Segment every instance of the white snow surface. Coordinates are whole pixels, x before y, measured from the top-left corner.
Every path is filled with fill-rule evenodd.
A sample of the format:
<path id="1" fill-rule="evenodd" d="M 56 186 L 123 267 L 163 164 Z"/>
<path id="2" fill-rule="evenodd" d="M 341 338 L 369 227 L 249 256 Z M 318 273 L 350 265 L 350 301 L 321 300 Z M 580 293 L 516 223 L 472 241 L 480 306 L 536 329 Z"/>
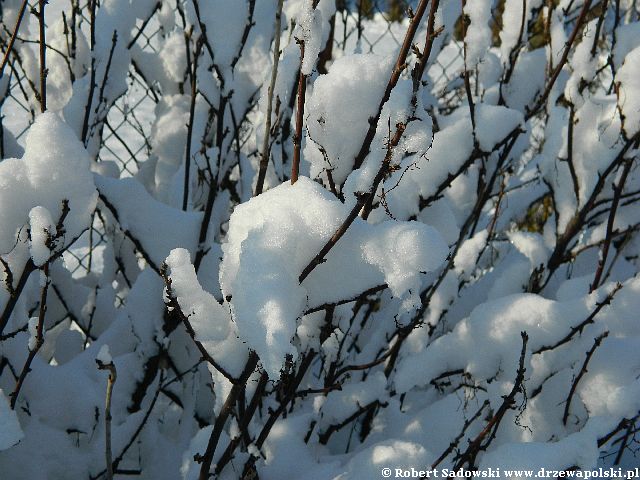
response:
<path id="1" fill-rule="evenodd" d="M 328 74 L 318 77 L 307 97 L 305 108 L 305 114 L 307 121 L 308 140 L 304 150 L 305 159 L 311 163 L 311 177 L 325 176 L 324 171 L 329 169 L 337 185 L 342 184 L 353 169 L 354 161 L 368 127 L 368 119 L 375 115 L 388 80 L 393 58 L 369 54 L 347 55 L 337 60 L 331 65 Z"/>
<path id="2" fill-rule="evenodd" d="M 328 254 L 325 262 L 317 267 L 301 285 L 297 279 L 302 271 L 347 216 L 350 209 L 316 183 L 302 176 L 295 185 L 285 183 L 237 207 L 231 217 L 220 274 L 220 281 L 224 297 L 231 297 L 232 313 L 240 334 L 258 354 L 271 378 L 277 378 L 286 354 L 297 356 L 296 348 L 290 343 L 305 308 L 351 297 L 380 284 L 387 283 L 395 296 L 404 297 L 408 307 L 415 304 L 421 283 L 421 273 L 435 269 L 443 262 L 447 254 L 447 248 L 441 237 L 434 229 L 418 222 L 402 223 L 389 222 L 373 225 L 357 219 L 344 236 Z M 336 275 L 343 279 L 339 285 L 335 281 Z"/>
<path id="3" fill-rule="evenodd" d="M 17 232 L 28 222 L 33 207 L 43 207 L 33 212 L 33 218 L 36 222 L 36 230 L 46 223 L 57 223 L 63 209 L 63 201 L 68 201 L 70 212 L 64 223 L 66 234 L 60 245 L 67 244 L 82 233 L 88 227 L 91 213 L 95 206 L 97 195 L 89 168 L 89 160 L 86 152 L 71 129 L 54 113 L 45 113 L 38 117 L 27 133 L 26 148 L 22 159 L 6 159 L 0 163 L 0 245 L 0 252 L 7 253 L 15 246 Z M 35 256 L 37 261 L 43 261 L 42 241 L 38 240 L 40 233 L 36 232 Z M 42 209 L 46 209 L 51 216 L 46 220 Z"/>
<path id="4" fill-rule="evenodd" d="M 51 215 L 47 209 L 40 206 L 36 206 L 29 212 L 30 234 L 31 241 L 30 245 L 31 249 L 31 255 L 35 265 L 41 266 L 48 260 L 51 255 L 51 251 L 48 245 L 48 241 L 56 235 L 56 227 Z"/>
<path id="5" fill-rule="evenodd" d="M 96 357 L 96 360 L 106 365 L 112 363 L 112 358 L 109 347 L 107 344 L 105 344 L 101 346 L 99 351 Z"/>
<path id="6" fill-rule="evenodd" d="M 10 409 L 9 402 L 2 389 L 0 389 L 0 451 L 8 449 L 21 440 L 24 436 L 23 432 L 20 426 L 16 412 Z"/>

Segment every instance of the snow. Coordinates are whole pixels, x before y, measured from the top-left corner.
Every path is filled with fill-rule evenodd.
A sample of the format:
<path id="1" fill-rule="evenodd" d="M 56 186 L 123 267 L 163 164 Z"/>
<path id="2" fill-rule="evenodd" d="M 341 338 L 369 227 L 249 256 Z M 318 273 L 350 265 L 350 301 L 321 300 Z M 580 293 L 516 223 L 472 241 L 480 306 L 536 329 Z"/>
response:
<path id="1" fill-rule="evenodd" d="M 620 68 L 629 53 L 640 45 L 640 25 L 637 23 L 633 23 L 619 26 L 616 30 L 616 43 L 612 51 L 612 55 L 616 68 Z"/>
<path id="2" fill-rule="evenodd" d="M 63 201 L 68 201 L 69 209 L 75 213 L 67 217 L 64 223 L 66 234 L 62 243 L 68 243 L 82 233 L 89 223 L 91 213 L 95 206 L 97 196 L 89 168 L 88 156 L 69 127 L 54 113 L 46 113 L 38 117 L 27 133 L 26 148 L 22 159 L 7 159 L 0 163 L 0 222 L 3 226 L 0 232 L 0 251 L 7 253 L 15 246 L 17 232 L 27 223 L 31 211 L 36 222 L 36 232 L 35 255 L 39 261 L 44 261 L 44 256 L 41 233 L 37 232 L 38 225 L 44 227 L 46 223 L 55 224 L 63 211 Z M 49 211 L 50 219 L 45 218 L 44 210 Z M 35 206 L 43 208 L 32 211 Z M 51 142 L 51 138 L 56 138 L 55 142 Z"/>
<path id="3" fill-rule="evenodd" d="M 28 330 L 29 334 L 28 347 L 31 352 L 36 348 L 37 342 L 37 329 L 39 321 L 37 317 L 31 317 L 28 322 Z"/>
<path id="4" fill-rule="evenodd" d="M 180 82 L 184 81 L 187 70 L 187 65 L 185 53 L 185 41 L 184 36 L 176 32 L 174 32 L 167 38 L 160 53 L 162 64 L 170 79 L 176 82 Z"/>
<path id="5" fill-rule="evenodd" d="M 110 352 L 109 346 L 107 344 L 103 344 L 105 345 L 102 345 L 96 357 L 96 360 L 101 363 L 105 365 L 111 364 L 112 362 L 112 358 Z"/>
<path id="6" fill-rule="evenodd" d="M 2 389 L 0 389 L 0 451 L 8 449 L 21 440 L 25 436 L 20 426 L 16 412 L 10 409 L 9 402 Z"/>
<path id="7" fill-rule="evenodd" d="M 171 281 L 172 293 L 177 301 L 182 312 L 187 318 L 195 333 L 195 340 L 202 343 L 204 347 L 222 368 L 231 375 L 238 377 L 241 373 L 248 354 L 247 348 L 239 338 L 236 326 L 231 321 L 228 305 L 220 305 L 212 295 L 203 289 L 195 273 L 195 269 L 190 260 L 190 254 L 186 249 L 178 248 L 171 251 L 165 262 L 168 268 L 167 273 Z"/>
<path id="8" fill-rule="evenodd" d="M 362 247 L 364 259 L 369 263 L 376 266 L 383 272 L 386 282 L 394 295 L 401 297 L 404 292 L 415 292 L 416 294 L 408 298 L 406 309 L 418 306 L 419 300 L 417 293 L 421 285 L 419 273 L 435 270 L 447 255 L 448 249 L 436 230 L 422 223 L 416 222 L 399 223 L 384 222 L 378 229 L 377 235 L 366 241 Z"/>
<path id="9" fill-rule="evenodd" d="M 473 137 L 470 133 L 470 122 L 468 118 L 463 118 L 443 128 L 434 134 L 433 143 L 427 154 L 428 161 L 416 172 L 421 189 L 420 193 L 424 199 L 435 193 L 437 186 L 446 179 L 448 175 L 456 172 L 469 157 L 473 149 Z"/>
<path id="10" fill-rule="evenodd" d="M 232 313 L 240 334 L 258 354 L 271 378 L 277 378 L 286 355 L 297 357 L 296 348 L 290 343 L 305 307 L 348 298 L 382 283 L 388 283 L 396 296 L 415 295 L 420 285 L 420 272 L 436 268 L 446 258 L 447 248 L 435 230 L 415 222 L 402 225 L 391 222 L 373 225 L 358 219 L 327 257 L 327 261 L 319 267 L 300 285 L 298 278 L 303 269 L 347 216 L 349 209 L 315 182 L 302 177 L 293 185 L 285 183 L 237 207 L 231 217 L 226 241 L 223 245 L 224 258 L 221 266 L 220 281 L 225 298 L 230 298 Z M 344 283 L 336 285 L 335 275 L 344 276 Z M 259 289 L 243 287 L 246 285 L 260 285 Z M 408 266 L 411 271 L 400 271 Z"/>
<path id="11" fill-rule="evenodd" d="M 488 230 L 481 230 L 472 237 L 464 241 L 460 247 L 455 259 L 454 265 L 459 272 L 466 272 L 467 274 L 471 274 L 476 263 L 479 254 L 486 244 L 488 236 Z"/>
<path id="12" fill-rule="evenodd" d="M 496 106 L 484 104 L 480 104 L 475 108 L 476 122 L 476 136 L 481 149 L 486 152 L 490 151 L 510 133 L 519 126 L 523 126 L 524 122 L 524 115 L 519 111 L 500 106 Z"/>
<path id="13" fill-rule="evenodd" d="M 198 281 L 195 270 L 190 260 L 190 255 L 187 250 L 179 248 L 171 251 L 165 262 L 168 267 L 168 274 L 171 279 L 171 290 L 183 312 L 188 318 L 196 334 L 196 339 L 203 341 L 218 341 L 226 339 L 229 333 L 229 324 L 230 320 L 228 312 L 223 306 L 218 303 L 212 295 L 203 290 Z"/>
<path id="14" fill-rule="evenodd" d="M 104 467 L 104 373 L 96 369 L 96 359 L 117 365 L 119 377 L 111 399 L 113 453 L 121 469 L 159 480 L 196 479 L 216 420 L 227 414 L 214 455 L 211 474 L 232 440 L 238 444 L 220 479 L 236 480 L 250 458 L 261 480 L 379 479 L 382 469 L 425 470 L 445 453 L 438 468 L 451 468 L 484 430 L 515 385 L 524 331 L 528 332 L 522 387 L 467 469 L 520 469 L 591 469 L 613 465 L 626 430 L 606 436 L 640 412 L 640 259 L 640 173 L 635 162 L 624 178 L 623 167 L 638 156 L 640 52 L 637 12 L 629 0 L 608 7 L 603 23 L 589 12 L 542 107 L 532 115 L 564 53 L 584 2 L 528 0 L 441 2 L 435 17 L 436 34 L 423 79 L 414 95 L 411 73 L 426 38 L 426 17 L 420 22 L 401 74 L 375 125 L 371 126 L 411 19 L 389 20 L 386 9 L 397 2 L 378 1 L 374 13 L 356 12 L 359 3 L 303 0 L 284 1 L 279 52 L 273 52 L 276 1 L 223 0 L 199 1 L 201 19 L 196 18 L 194 2 L 106 0 L 96 3 L 96 42 L 91 42 L 88 2 L 81 2 L 75 16 L 60 2 L 47 3 L 47 113 L 40 114 L 38 22 L 28 11 L 0 81 L 0 390 L 0 474 L 1 478 L 98 478 Z M 389 163 L 366 221 L 359 216 L 302 283 L 299 276 L 353 210 L 358 194 L 368 191 L 388 152 Z M 280 57 L 271 117 L 270 156 L 264 192 L 253 199 L 265 127 L 268 84 L 274 53 Z M 290 185 L 299 71 L 307 81 L 303 126 L 301 178 Z M 206 33 L 198 63 L 186 209 L 182 208 L 191 99 L 187 57 Z M 626 181 L 613 223 L 613 237 L 598 287 L 592 292 L 616 186 Z M 44 342 L 33 359 L 13 411 L 8 397 L 36 341 L 41 320 Z M 2 25 L 13 26 L 21 0 L 4 0 L 0 14 Z M 332 52 L 322 74 L 317 62 L 333 27 Z M 361 167 L 353 170 L 367 130 L 376 127 Z M 252 350 L 259 358 L 245 385 L 237 385 Z M 475 114 L 474 132 L 462 72 L 468 71 Z M 629 444 L 617 466 L 632 469 L 638 465 Z M 406 127 L 398 145 L 389 152 L 388 143 L 399 122 Z M 46 315 L 39 315 L 43 287 L 47 287 Z M 460 13 L 469 19 L 465 38 L 461 38 Z M 584 367 L 587 351 L 608 331 Z M 258 405 L 251 418 L 245 417 L 249 405 Z M 301 64 L 299 38 L 306 43 Z"/>
<path id="15" fill-rule="evenodd" d="M 119 225 L 123 229 L 131 233 L 133 237 L 139 240 L 145 252 L 154 264 L 159 267 L 174 247 L 188 248 L 191 252 L 195 252 L 202 214 L 195 212 L 183 212 L 158 201 L 151 196 L 138 181 L 132 178 L 118 180 L 101 176 L 96 176 L 95 181 L 101 194 L 105 197 L 107 201 L 117 209 Z M 164 218 L 164 222 L 154 222 L 155 218 Z"/>
<path id="16" fill-rule="evenodd" d="M 298 19 L 302 34 L 300 40 L 304 42 L 304 57 L 302 61 L 301 70 L 304 75 L 309 75 L 312 71 L 316 60 L 322 48 L 322 39 L 321 35 L 322 29 L 321 25 L 322 19 L 322 15 L 320 11 L 312 8 L 312 0 L 306 0 L 302 15 Z"/>
<path id="17" fill-rule="evenodd" d="M 308 140 L 304 150 L 304 158 L 311 163 L 311 176 L 324 178 L 324 170 L 330 170 L 336 185 L 342 184 L 353 169 L 354 161 L 368 128 L 368 118 L 374 116 L 387 83 L 391 67 L 391 59 L 371 54 L 348 55 L 336 60 L 331 66 L 327 75 L 319 76 L 310 89 L 305 106 L 305 115 L 307 119 Z"/>
<path id="18" fill-rule="evenodd" d="M 488 379 L 498 372 L 499 377 L 511 377 L 515 374 L 510 370 L 506 372 L 500 371 L 500 365 L 516 365 L 521 346 L 520 331 L 527 331 L 530 337 L 529 348 L 534 351 L 541 346 L 553 342 L 553 338 L 561 338 L 568 325 L 575 324 L 589 315 L 585 304 L 579 300 L 560 303 L 529 294 L 518 294 L 508 296 L 482 304 L 473 309 L 470 316 L 457 324 L 452 333 L 439 338 L 427 349 L 400 364 L 396 380 L 396 389 L 401 392 L 405 392 L 417 385 L 425 385 L 443 371 L 461 368 L 472 375 Z M 446 354 L 453 351 L 460 352 L 454 357 Z"/>
<path id="19" fill-rule="evenodd" d="M 481 62 L 491 43 L 491 30 L 489 24 L 491 17 L 491 0 L 478 0 L 465 3 L 464 11 L 471 21 L 467 28 L 465 38 L 466 50 L 466 66 L 468 70 L 473 70 L 478 63 Z"/>
<path id="20" fill-rule="evenodd" d="M 426 450 L 423 446 L 415 443 L 394 439 L 389 439 L 354 455 L 346 466 L 346 470 L 342 478 L 347 478 L 357 480 L 363 480 L 378 477 L 383 468 L 392 466 L 392 473 L 396 475 L 396 469 L 402 469 L 403 474 L 408 470 L 411 476 L 411 469 L 418 470 L 425 470 L 430 463 L 434 460 L 433 455 Z"/>
<path id="21" fill-rule="evenodd" d="M 637 47 L 626 55 L 624 62 L 617 75 L 618 81 L 620 82 L 618 103 L 624 118 L 624 129 L 628 137 L 635 135 L 640 129 L 640 101 L 637 95 L 633 94 L 640 86 L 640 47 Z"/>
<path id="22" fill-rule="evenodd" d="M 31 241 L 30 245 L 32 258 L 36 266 L 42 266 L 48 260 L 51 255 L 51 251 L 49 245 L 50 241 L 57 235 L 55 224 L 48 210 L 40 206 L 36 206 L 29 212 L 30 234 Z"/>
<path id="23" fill-rule="evenodd" d="M 596 466 L 593 459 L 598 457 L 598 452 L 594 445 L 597 439 L 587 432 L 579 432 L 568 436 L 556 442 L 538 442 L 510 443 L 499 446 L 492 452 L 486 454 L 480 463 L 480 469 L 491 468 L 505 470 L 532 470 L 538 473 L 542 467 L 547 470 L 557 470 L 561 471 L 576 467 L 583 470 L 590 470 Z M 511 479 L 515 480 L 520 477 L 512 476 Z"/>
<path id="24" fill-rule="evenodd" d="M 519 41 L 528 38 L 527 33 L 527 27 L 531 13 L 530 9 L 532 2 L 531 0 L 526 1 L 518 0 L 506 0 L 504 6 L 502 17 L 502 23 L 503 27 L 500 33 L 500 50 L 503 63 L 509 63 L 511 51 L 516 47 Z M 519 35 L 522 29 L 522 36 Z"/>
<path id="25" fill-rule="evenodd" d="M 385 401 L 385 391 L 387 384 L 386 378 L 382 372 L 378 372 L 368 377 L 365 381 L 357 383 L 353 383 L 344 387 L 339 391 L 333 391 L 328 394 L 326 399 L 321 408 L 321 412 L 322 418 L 320 424 L 320 428 L 333 424 L 339 424 L 350 416 L 361 407 L 367 405 L 376 400 L 383 402 Z"/>

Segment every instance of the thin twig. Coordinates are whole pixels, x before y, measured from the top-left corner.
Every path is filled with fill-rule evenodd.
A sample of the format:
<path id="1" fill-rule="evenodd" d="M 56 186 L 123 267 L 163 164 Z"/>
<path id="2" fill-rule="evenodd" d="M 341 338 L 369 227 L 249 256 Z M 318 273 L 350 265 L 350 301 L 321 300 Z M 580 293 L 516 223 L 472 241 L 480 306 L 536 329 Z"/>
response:
<path id="1" fill-rule="evenodd" d="M 602 302 L 597 303 L 595 309 L 590 313 L 588 317 L 579 324 L 571 328 L 568 334 L 560 340 L 553 344 L 540 347 L 540 348 L 533 352 L 533 354 L 539 354 L 556 348 L 567 343 L 577 334 L 581 333 L 587 325 L 594 323 L 595 318 L 605 305 L 609 305 L 618 291 L 622 288 L 622 284 L 618 283 Z"/>
<path id="2" fill-rule="evenodd" d="M 525 357 L 528 338 L 527 332 L 521 332 L 522 346 L 516 377 L 513 388 L 509 394 L 503 397 L 503 401 L 497 411 L 491 418 L 479 434 L 469 444 L 468 448 L 461 454 L 453 468 L 457 470 L 461 468 L 466 464 L 471 468 L 474 466 L 477 455 L 481 450 L 485 450 L 489 444 L 494 438 L 501 421 L 507 412 L 514 407 L 516 395 L 520 392 L 524 392 Z M 488 435 L 488 439 L 483 445 L 483 443 Z"/>
<path id="3" fill-rule="evenodd" d="M 607 259 L 613 235 L 615 219 L 622 192 L 633 163 L 633 159 L 626 159 L 624 165 L 620 179 L 617 185 L 613 185 L 614 195 L 607 222 L 606 229 L 605 240 L 601 250 L 596 271 L 594 277 L 594 279 L 590 287 L 590 292 L 598 288 Z"/>
<path id="4" fill-rule="evenodd" d="M 113 362 L 103 363 L 99 360 L 97 360 L 99 370 L 108 370 L 109 374 L 107 382 L 107 388 L 105 402 L 105 447 L 106 475 L 108 480 L 113 480 L 114 468 L 112 458 L 111 427 L 112 418 L 111 411 L 111 403 L 113 388 L 117 378 L 117 373 L 116 368 Z"/>
<path id="5" fill-rule="evenodd" d="M 40 349 L 44 343 L 44 323 L 47 306 L 47 295 L 49 283 L 49 263 L 47 262 L 43 267 L 42 271 L 45 276 L 45 282 L 41 289 L 39 312 L 38 321 L 36 329 L 35 345 L 30 350 L 27 358 L 11 395 L 10 405 L 12 410 L 14 409 L 21 389 L 28 374 L 31 370 L 31 364 Z"/>
<path id="6" fill-rule="evenodd" d="M 258 357 L 256 353 L 252 351 L 249 355 L 247 362 L 238 382 L 233 385 L 223 404 L 214 424 L 204 455 L 196 455 L 196 461 L 201 462 L 201 467 L 199 475 L 199 480 L 208 480 L 212 462 L 222 432 L 228 418 L 229 417 L 239 395 L 241 390 L 246 388 L 246 383 L 258 364 Z"/>
<path id="7" fill-rule="evenodd" d="M 566 425 L 572 400 L 577 388 L 578 384 L 584 375 L 588 372 L 587 367 L 595 351 L 600 345 L 604 339 L 608 336 L 609 332 L 607 330 L 595 338 L 593 345 L 587 353 L 586 357 L 578 374 L 571 385 L 570 391 L 565 404 L 563 415 L 563 424 Z"/>
<path id="8" fill-rule="evenodd" d="M 197 335 L 190 322 L 187 315 L 183 312 L 179 303 L 172 290 L 172 282 L 167 270 L 167 265 L 163 263 L 160 269 L 160 273 L 165 283 L 168 301 L 167 306 L 177 313 L 184 325 L 189 335 L 200 352 L 203 359 L 209 363 L 226 378 L 233 384 L 239 382 L 213 358 L 208 352 L 202 343 L 197 339 Z"/>
<path id="9" fill-rule="evenodd" d="M 380 118 L 384 104 L 389 100 L 391 92 L 396 85 L 402 73 L 406 67 L 407 56 L 411 48 L 412 43 L 422 18 L 426 10 L 428 0 L 420 0 L 413 17 L 412 17 L 399 52 L 384 93 L 380 101 L 376 114 L 369 118 L 369 126 L 357 155 L 354 160 L 354 169 L 359 169 L 370 151 L 371 145 L 374 138 L 378 122 Z M 423 58 L 426 64 L 427 59 Z"/>
<path id="10" fill-rule="evenodd" d="M 273 106 L 273 98 L 278 69 L 280 54 L 281 20 L 283 4 L 283 0 L 279 0 L 276 11 L 274 29 L 274 41 L 273 64 L 270 81 L 267 94 L 267 108 L 261 158 L 255 192 L 255 196 L 259 195 L 262 191 L 270 157 L 271 118 Z"/>
<path id="11" fill-rule="evenodd" d="M 4 69 L 7 63 L 15 42 L 28 2 L 28 0 L 23 0 L 16 21 L 13 31 L 5 51 L 1 66 L 0 67 L 0 78 L 1 80 L 4 74 Z"/>
<path id="12" fill-rule="evenodd" d="M 47 110 L 46 101 L 46 79 L 47 75 L 46 60 L 46 50 L 45 27 L 45 6 L 48 0 L 39 0 L 38 20 L 39 24 L 39 37 L 40 46 L 39 44 L 40 67 L 40 96 L 41 112 L 43 113 Z"/>
<path id="13" fill-rule="evenodd" d="M 194 56 L 193 65 L 190 70 L 191 75 L 191 94 L 189 116 L 189 120 L 187 132 L 185 159 L 185 167 L 183 193 L 182 211 L 187 211 L 189 193 L 191 157 L 191 144 L 194 124 L 195 106 L 197 94 L 197 73 L 198 61 L 203 45 L 203 38 L 201 35 L 197 41 Z"/>
<path id="14" fill-rule="evenodd" d="M 293 138 L 293 144 L 294 148 L 293 155 L 291 173 L 291 184 L 295 184 L 298 179 L 299 174 L 300 156 L 302 137 L 304 110 L 304 106 L 306 91 L 306 85 L 307 77 L 303 72 L 303 65 L 305 53 L 305 42 L 301 39 L 296 39 L 296 41 L 300 47 L 300 63 L 301 67 L 299 72 L 297 96 L 297 104 L 295 124 L 295 132 Z"/>
<path id="15" fill-rule="evenodd" d="M 568 59 L 569 54 L 581 28 L 585 21 L 591 4 L 591 0 L 585 0 L 573 30 L 565 45 L 565 47 L 560 60 L 554 69 L 544 91 L 532 109 L 527 112 L 526 119 L 529 119 L 536 114 L 544 105 L 561 71 Z"/>

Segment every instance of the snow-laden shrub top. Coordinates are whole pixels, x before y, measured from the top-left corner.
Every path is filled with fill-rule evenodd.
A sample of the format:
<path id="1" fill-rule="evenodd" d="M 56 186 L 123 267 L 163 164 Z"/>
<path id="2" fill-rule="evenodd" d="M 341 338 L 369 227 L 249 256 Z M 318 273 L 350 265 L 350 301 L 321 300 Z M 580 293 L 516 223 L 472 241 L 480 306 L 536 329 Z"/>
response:
<path id="1" fill-rule="evenodd" d="M 286 0 L 111 0 L 65 3 L 6 0 L 1 3 L 0 146 L 0 473 L 1 479 L 107 479 L 134 476 L 156 480 L 195 479 L 379 479 L 383 471 L 500 469 L 572 471 L 637 467 L 637 435 L 640 418 L 640 281 L 638 277 L 640 214 L 640 13 L 636 2 L 439 0 L 386 1 Z"/>
<path id="2" fill-rule="evenodd" d="M 438 267 L 447 256 L 447 247 L 437 231 L 426 225 L 416 222 L 399 223 L 391 220 L 373 225 L 358 218 L 324 263 L 300 284 L 300 273 L 312 258 L 312 252 L 319 251 L 349 212 L 349 208 L 316 183 L 302 176 L 294 185 L 285 183 L 237 207 L 230 218 L 227 240 L 222 246 L 224 254 L 220 272 L 220 281 L 223 295 L 228 299 L 240 335 L 259 356 L 265 369 L 273 380 L 278 378 L 287 354 L 297 358 L 299 352 L 291 343 L 299 321 L 309 307 L 335 303 L 385 283 L 395 297 L 405 298 L 405 308 L 419 306 L 417 295 L 421 285 L 421 275 Z M 336 283 L 335 272 L 343 272 L 344 279 Z M 252 284 L 259 288 L 246 288 Z"/>

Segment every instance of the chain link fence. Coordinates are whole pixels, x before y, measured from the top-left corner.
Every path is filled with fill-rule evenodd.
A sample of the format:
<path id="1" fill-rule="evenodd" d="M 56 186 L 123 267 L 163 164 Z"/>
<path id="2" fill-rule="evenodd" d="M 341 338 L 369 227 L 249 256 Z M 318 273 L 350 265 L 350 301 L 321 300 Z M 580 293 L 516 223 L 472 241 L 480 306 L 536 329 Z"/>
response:
<path id="1" fill-rule="evenodd" d="M 102 134 L 102 140 L 97 159 L 102 162 L 114 162 L 123 177 L 134 176 L 149 158 L 151 151 L 151 141 L 156 106 L 159 101 L 158 88 L 151 79 L 145 78 L 133 61 L 129 70 L 126 91 L 109 110 Z M 334 57 L 354 52 L 394 55 L 402 43 L 407 26 L 407 13 L 416 1 L 398 0 L 337 0 L 337 9 L 334 22 L 332 52 Z M 2 105 L 3 124 L 7 130 L 11 131 L 19 143 L 24 143 L 24 135 L 35 118 L 38 107 L 33 101 L 33 95 L 38 89 L 26 72 L 23 62 L 16 60 L 8 65 L 9 80 L 6 84 L 6 96 Z M 98 215 L 94 215 L 93 227 L 64 256 L 66 264 L 74 276 L 84 276 L 101 267 L 101 254 L 109 235 L 105 228 L 105 222 Z M 443 89 L 454 79 L 458 77 L 462 66 L 462 48 L 454 44 L 445 56 L 440 55 L 435 59 L 429 72 L 434 88 Z M 156 8 L 147 20 L 138 20 L 132 44 L 146 53 L 158 53 L 163 44 L 165 33 L 159 21 L 155 17 L 160 9 Z M 89 20 L 81 13 L 89 11 L 86 1 L 78 4 L 80 13 L 78 20 L 81 26 L 89 26 Z M 10 26 L 4 25 L 5 33 L 10 30 Z"/>

